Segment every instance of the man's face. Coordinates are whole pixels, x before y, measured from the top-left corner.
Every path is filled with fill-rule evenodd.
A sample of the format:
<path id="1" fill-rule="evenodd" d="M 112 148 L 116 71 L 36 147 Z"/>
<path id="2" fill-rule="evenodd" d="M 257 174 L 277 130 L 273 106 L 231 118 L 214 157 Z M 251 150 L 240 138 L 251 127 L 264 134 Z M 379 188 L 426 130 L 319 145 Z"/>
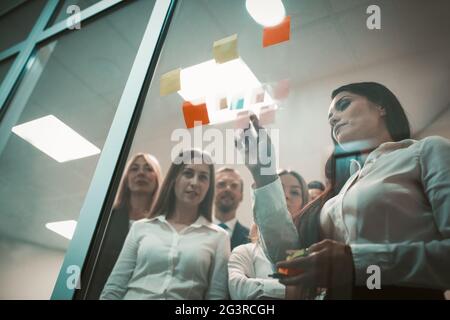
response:
<path id="1" fill-rule="evenodd" d="M 241 181 L 241 178 L 237 173 L 224 171 L 216 174 L 216 188 L 215 205 L 218 210 L 224 213 L 234 212 L 237 208 L 243 197 Z"/>

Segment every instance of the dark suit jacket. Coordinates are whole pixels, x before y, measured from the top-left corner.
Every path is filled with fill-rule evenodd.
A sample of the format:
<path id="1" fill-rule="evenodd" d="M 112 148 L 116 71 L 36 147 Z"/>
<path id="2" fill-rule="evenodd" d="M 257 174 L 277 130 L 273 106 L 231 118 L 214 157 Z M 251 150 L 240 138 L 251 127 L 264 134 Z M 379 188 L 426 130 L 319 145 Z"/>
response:
<path id="1" fill-rule="evenodd" d="M 100 252 L 89 288 L 88 292 L 87 299 L 99 299 L 101 293 L 118 258 L 129 230 L 129 218 L 127 213 L 123 210 L 113 209 L 111 215 L 110 219 L 101 247 Z"/>
<path id="2" fill-rule="evenodd" d="M 248 243 L 250 242 L 249 235 L 249 229 L 242 225 L 237 221 L 231 238 L 231 250 L 232 250 L 237 246 Z"/>

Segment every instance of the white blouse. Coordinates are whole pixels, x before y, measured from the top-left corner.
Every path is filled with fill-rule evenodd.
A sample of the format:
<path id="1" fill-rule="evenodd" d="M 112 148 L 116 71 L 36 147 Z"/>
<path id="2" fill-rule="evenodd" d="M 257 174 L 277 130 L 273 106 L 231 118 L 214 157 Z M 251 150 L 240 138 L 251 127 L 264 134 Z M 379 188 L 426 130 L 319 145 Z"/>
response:
<path id="1" fill-rule="evenodd" d="M 101 299 L 228 299 L 227 272 L 227 264 L 230 252 L 230 241 L 227 232 L 221 228 L 211 223 L 201 216 L 192 224 L 178 233 L 163 215 L 150 219 L 143 219 L 133 223 L 117 262 L 102 292 Z"/>
<path id="2" fill-rule="evenodd" d="M 272 265 L 265 255 L 260 245 L 253 243 L 250 243 L 238 246 L 232 251 L 228 264 L 229 289 L 231 298 L 235 300 L 251 300 L 275 298 L 280 299 L 285 299 L 285 286 L 280 283 L 277 279 L 270 278 L 268 275 L 273 273 Z"/>
<path id="3" fill-rule="evenodd" d="M 365 286 L 368 277 L 367 268 L 371 265 L 378 265 L 381 270 L 381 281 L 383 285 L 409 286 L 426 288 L 445 289 L 450 287 L 450 141 L 439 137 L 430 137 L 420 141 L 408 140 L 384 143 L 370 153 L 363 167 L 356 166 L 356 170 L 343 187 L 339 194 L 325 203 L 320 215 L 321 232 L 323 237 L 341 241 L 350 245 L 355 266 L 355 285 Z M 272 262 L 285 259 L 285 250 L 298 247 L 299 243 L 298 233 L 287 210 L 282 187 L 279 179 L 274 182 L 254 191 L 254 215 L 265 243 L 265 248 Z"/>

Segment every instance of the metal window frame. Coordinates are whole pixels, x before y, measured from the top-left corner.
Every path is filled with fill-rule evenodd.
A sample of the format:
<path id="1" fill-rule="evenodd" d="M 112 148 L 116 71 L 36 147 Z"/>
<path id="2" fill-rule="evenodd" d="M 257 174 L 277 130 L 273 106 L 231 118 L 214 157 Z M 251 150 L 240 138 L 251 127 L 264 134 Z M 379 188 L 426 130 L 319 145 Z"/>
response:
<path id="1" fill-rule="evenodd" d="M 89 249 L 95 234 L 97 224 L 102 215 L 104 205 L 108 200 L 110 184 L 117 173 L 115 168 L 131 144 L 131 134 L 137 125 L 137 116 L 142 108 L 146 93 L 144 89 L 148 88 L 160 51 L 163 40 L 175 8 L 178 0 L 156 0 L 155 4 L 124 89 L 116 112 L 82 207 L 75 232 L 67 250 L 51 296 L 51 300 L 69 300 L 73 298 L 76 290 L 67 284 L 71 274 L 67 272 L 69 266 L 78 266 L 81 270 L 88 257 Z M 17 54 L 14 61 L 0 86 L 0 130 L 6 129 L 9 122 L 7 118 L 14 118 L 14 114 L 19 113 L 12 109 L 7 113 L 6 107 L 28 63 L 32 59 L 38 44 L 66 30 L 69 17 L 47 28 L 46 27 L 58 8 L 58 0 L 49 0 L 42 11 L 27 39 L 7 49 L 0 52 L 0 62 Z M 81 11 L 81 22 L 96 16 L 101 13 L 126 0 L 103 0 Z"/>
<path id="2" fill-rule="evenodd" d="M 146 94 L 144 84 L 150 81 L 154 70 L 150 70 L 151 64 L 155 65 L 159 55 L 158 45 L 161 46 L 161 35 L 168 27 L 168 23 L 176 5 L 177 0 L 156 0 L 155 4 L 122 95 L 108 135 L 81 210 L 76 229 L 67 251 L 51 297 L 54 300 L 65 300 L 72 299 L 75 293 L 75 288 L 67 283 L 73 275 L 71 266 L 76 266 L 80 271 L 88 257 L 88 252 L 96 230 L 97 223 L 101 217 L 105 202 L 108 198 L 109 187 L 116 171 L 116 167 L 132 123 L 133 116 L 137 108 L 143 106 L 143 101 Z"/>
<path id="3" fill-rule="evenodd" d="M 59 0 L 49 0 L 43 9 L 30 34 L 26 39 L 0 52 L 0 62 L 18 54 L 4 79 L 0 84 L 0 115 L 5 113 L 4 107 L 7 103 L 8 99 L 12 94 L 15 85 L 18 81 L 22 72 L 25 68 L 27 63 L 32 56 L 32 54 L 39 43 L 67 30 L 67 22 L 71 17 L 65 19 L 48 28 L 46 28 L 52 16 L 55 14 L 58 7 Z M 126 0 L 103 0 L 85 9 L 80 12 L 80 22 L 85 21 L 105 11 Z"/>

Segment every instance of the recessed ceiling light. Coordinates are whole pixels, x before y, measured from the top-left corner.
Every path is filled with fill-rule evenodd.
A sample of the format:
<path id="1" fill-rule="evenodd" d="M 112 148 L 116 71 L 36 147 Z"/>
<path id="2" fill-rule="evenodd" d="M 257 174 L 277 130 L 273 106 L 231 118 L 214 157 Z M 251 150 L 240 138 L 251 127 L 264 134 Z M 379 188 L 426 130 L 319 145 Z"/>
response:
<path id="1" fill-rule="evenodd" d="M 14 133 L 54 159 L 59 162 L 64 162 L 94 155 L 100 153 L 100 149 L 88 141 L 75 131 L 53 115 L 49 115 L 41 118 L 15 126 L 11 129 Z"/>
<path id="2" fill-rule="evenodd" d="M 64 221 L 52 222 L 45 224 L 46 228 L 70 240 L 72 239 L 77 223 L 75 220 L 68 220 Z"/>
<path id="3" fill-rule="evenodd" d="M 244 61 L 240 58 L 220 64 L 217 64 L 214 59 L 189 67 L 182 69 L 180 74 L 181 86 L 182 89 L 177 93 L 185 100 L 194 104 L 206 102 L 210 124 L 215 124 L 237 119 L 235 114 L 246 109 L 257 113 L 262 104 L 274 103 L 269 94 L 263 90 L 264 98 L 264 103 L 255 104 L 252 97 L 257 90 L 262 88 L 262 84 Z M 241 106 L 234 111 L 232 107 L 227 109 L 223 108 L 224 98 L 229 106 L 238 105 Z"/>
<path id="4" fill-rule="evenodd" d="M 285 17 L 286 12 L 283 4 L 281 0 L 246 0 L 246 6 L 247 10 L 253 19 L 258 23 L 266 27 L 269 27 L 277 25 L 282 22 Z"/>

